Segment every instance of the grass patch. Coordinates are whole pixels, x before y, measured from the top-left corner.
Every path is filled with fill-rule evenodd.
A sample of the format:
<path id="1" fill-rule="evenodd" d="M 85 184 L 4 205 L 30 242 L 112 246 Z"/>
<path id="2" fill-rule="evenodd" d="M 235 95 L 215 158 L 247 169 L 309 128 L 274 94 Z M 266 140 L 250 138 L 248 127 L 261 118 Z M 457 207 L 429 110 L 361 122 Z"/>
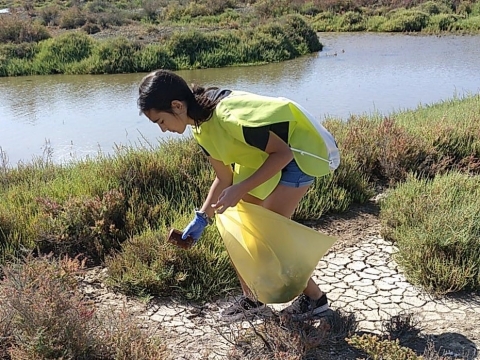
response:
<path id="1" fill-rule="evenodd" d="M 399 263 L 403 268 L 408 279 L 430 291 L 439 294 L 468 290 L 478 290 L 480 286 L 480 216 L 478 210 L 478 200 L 480 196 L 480 177 L 456 173 L 450 173 L 431 180 L 410 179 L 393 190 L 381 204 L 381 218 L 384 226 L 383 235 L 396 242 L 399 249 L 398 258 Z"/>
<path id="2" fill-rule="evenodd" d="M 109 276 L 108 284 L 125 293 L 132 295 L 165 296 L 174 296 L 181 299 L 200 301 L 224 296 L 233 290 L 238 289 L 239 285 L 234 269 L 231 265 L 229 256 L 215 228 L 208 228 L 197 245 L 189 251 L 178 249 L 164 240 L 169 229 L 163 228 L 156 231 L 147 230 L 123 244 L 122 251 L 106 260 Z M 190 217 L 184 216 L 177 219 L 173 226 L 181 228 L 187 223 Z"/>

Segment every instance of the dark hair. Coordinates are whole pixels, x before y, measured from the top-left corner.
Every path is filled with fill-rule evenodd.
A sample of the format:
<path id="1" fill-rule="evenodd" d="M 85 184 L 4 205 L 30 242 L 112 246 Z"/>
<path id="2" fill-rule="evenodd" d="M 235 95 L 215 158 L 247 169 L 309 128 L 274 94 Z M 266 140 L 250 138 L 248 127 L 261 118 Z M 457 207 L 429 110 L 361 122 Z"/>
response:
<path id="1" fill-rule="evenodd" d="M 185 102 L 187 106 L 187 115 L 194 120 L 196 126 L 210 119 L 218 102 L 206 96 L 205 92 L 213 88 L 206 89 L 197 85 L 192 85 L 191 89 L 182 77 L 169 70 L 160 69 L 152 72 L 144 77 L 139 86 L 139 95 L 137 103 L 140 110 L 143 112 L 153 109 L 172 113 L 171 104 L 173 100 Z"/>

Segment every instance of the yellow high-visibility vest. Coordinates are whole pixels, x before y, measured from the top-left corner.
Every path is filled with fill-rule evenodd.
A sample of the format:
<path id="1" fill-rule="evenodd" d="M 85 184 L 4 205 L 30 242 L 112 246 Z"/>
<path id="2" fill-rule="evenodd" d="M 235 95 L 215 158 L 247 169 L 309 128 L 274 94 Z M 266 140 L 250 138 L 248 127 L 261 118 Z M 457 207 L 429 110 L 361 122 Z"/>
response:
<path id="1" fill-rule="evenodd" d="M 239 91 L 233 92 L 219 102 L 211 118 L 199 126 L 193 128 L 193 134 L 198 143 L 215 159 L 221 161 L 227 165 L 235 164 L 233 183 L 239 183 L 253 174 L 264 162 L 269 157 L 267 153 L 247 143 L 244 138 L 242 127 L 259 127 L 284 122 L 289 122 L 288 143 L 293 152 L 295 160 L 302 171 L 309 175 L 317 177 L 326 175 L 338 167 L 340 159 L 339 153 L 333 136 L 300 105 L 288 99 L 263 96 Z M 253 196 L 264 199 L 273 191 L 279 182 L 281 175 L 280 171 L 264 183 L 249 192 Z"/>

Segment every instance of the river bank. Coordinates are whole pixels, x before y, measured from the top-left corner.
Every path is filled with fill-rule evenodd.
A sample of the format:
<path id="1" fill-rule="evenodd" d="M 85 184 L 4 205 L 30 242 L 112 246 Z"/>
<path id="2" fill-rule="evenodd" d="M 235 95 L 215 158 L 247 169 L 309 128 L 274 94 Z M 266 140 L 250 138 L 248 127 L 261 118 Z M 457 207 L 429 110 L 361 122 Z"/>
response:
<path id="1" fill-rule="evenodd" d="M 345 4 L 332 2 L 327 5 L 317 2 L 302 5 L 296 2 L 284 1 L 274 4 L 269 0 L 264 0 L 249 4 L 234 1 L 221 4 L 211 0 L 202 2 L 170 3 L 166 5 L 156 1 L 143 2 L 141 7 L 119 3 L 106 3 L 99 1 L 73 5 L 69 3 L 34 5 L 26 3 L 3 14 L 0 29 L 0 76 L 38 75 L 62 73 L 73 74 L 122 73 L 149 71 L 162 67 L 170 69 L 214 68 L 235 65 L 257 64 L 283 61 L 322 50 L 322 46 L 314 35 L 315 31 L 421 32 L 430 34 L 449 33 L 477 33 L 480 29 L 480 7 L 479 3 L 465 1 L 460 4 L 446 4 L 429 1 L 403 7 L 395 3 L 378 7 L 371 4 Z"/>
<path id="2" fill-rule="evenodd" d="M 195 29 L 174 33 L 165 41 L 145 44 L 131 41 L 123 37 L 117 37 L 102 41 L 96 40 L 84 32 L 69 32 L 36 42 L 0 46 L 0 56 L 5 60 L 0 63 L 0 76 L 64 74 L 109 74 L 146 72 L 161 68 L 176 70 L 183 69 L 212 68 L 243 64 L 257 64 L 283 61 L 321 50 L 322 46 L 315 33 L 300 16 L 287 15 L 281 19 L 281 25 L 271 21 L 247 30 L 223 30 L 206 32 Z M 15 26 L 16 19 L 12 18 L 2 23 L 4 27 Z"/>

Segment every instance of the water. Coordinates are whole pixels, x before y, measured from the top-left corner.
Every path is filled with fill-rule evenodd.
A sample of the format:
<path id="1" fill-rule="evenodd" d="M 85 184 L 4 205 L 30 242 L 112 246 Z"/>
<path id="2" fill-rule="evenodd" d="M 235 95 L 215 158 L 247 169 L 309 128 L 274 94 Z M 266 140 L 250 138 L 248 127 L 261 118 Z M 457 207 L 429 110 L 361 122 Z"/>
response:
<path id="1" fill-rule="evenodd" d="M 398 110 L 415 108 L 421 104 L 429 104 L 457 96 L 469 95 L 480 91 L 480 36 L 412 36 L 400 34 L 362 34 L 320 34 L 320 40 L 325 46 L 322 52 L 283 63 L 260 66 L 184 71 L 178 72 L 188 81 L 269 95 L 289 97 L 303 105 L 320 119 L 329 116 L 346 119 L 352 114 L 369 114 L 378 113 L 386 115 Z M 165 134 L 139 114 L 136 104 L 137 86 L 144 74 L 127 74 L 123 75 L 69 76 L 63 75 L 8 78 L 0 78 L 0 147 L 7 155 L 11 165 L 50 153 L 54 162 L 66 162 L 100 153 L 113 153 L 115 146 L 148 144 L 157 145 L 159 139 L 179 135 Z"/>

